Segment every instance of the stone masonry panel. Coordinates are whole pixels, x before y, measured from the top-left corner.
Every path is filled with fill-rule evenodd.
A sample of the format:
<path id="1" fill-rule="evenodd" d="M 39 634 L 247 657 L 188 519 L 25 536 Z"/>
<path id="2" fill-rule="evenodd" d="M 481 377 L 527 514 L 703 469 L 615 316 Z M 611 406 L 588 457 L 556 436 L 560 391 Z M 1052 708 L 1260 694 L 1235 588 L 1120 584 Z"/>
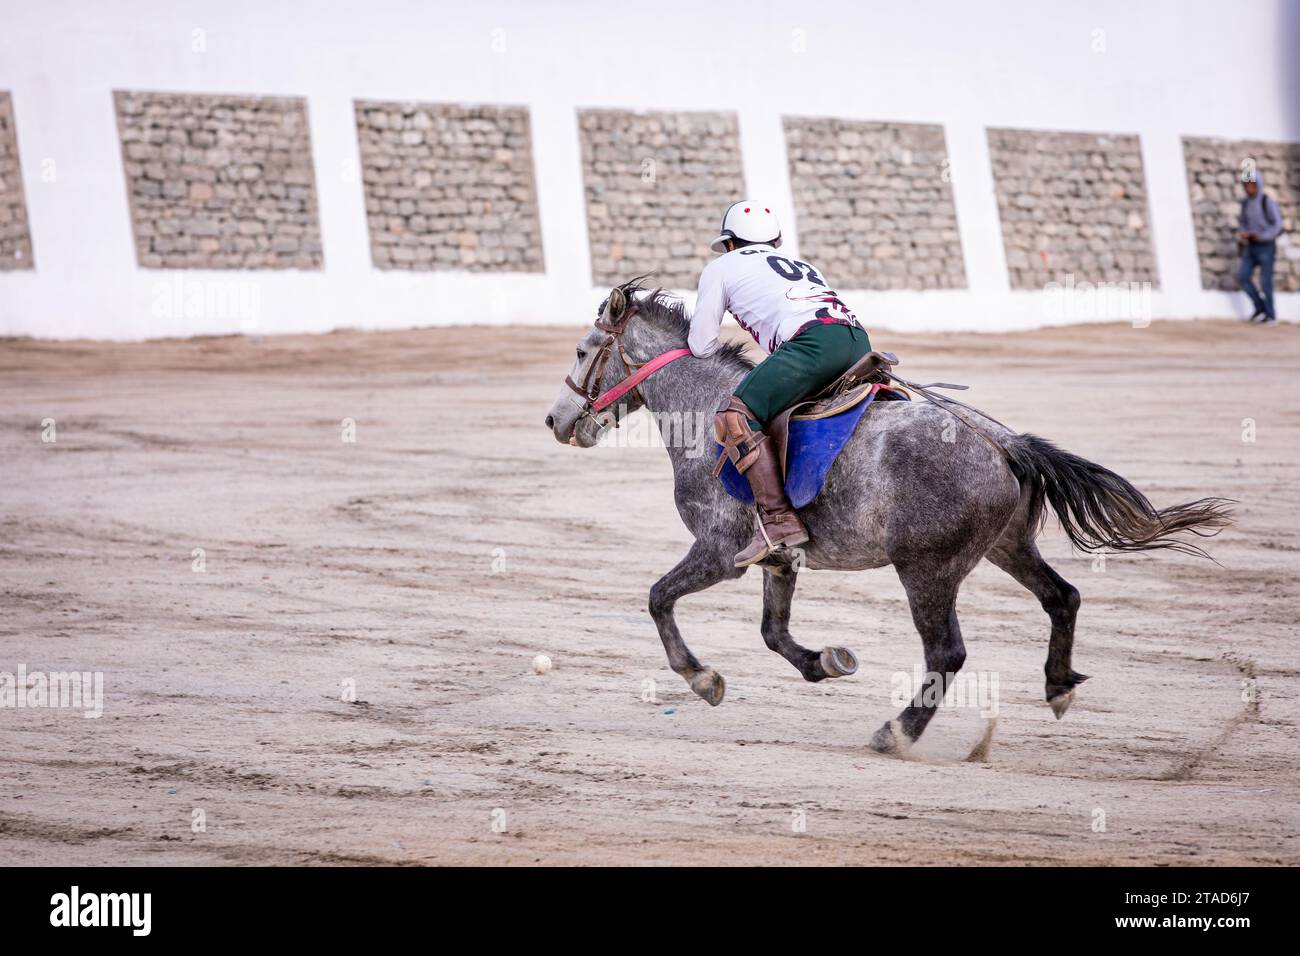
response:
<path id="1" fill-rule="evenodd" d="M 306 101 L 299 98 L 117 91 L 115 99 L 139 265 L 148 268 L 249 269 L 321 269 L 323 263 Z"/>
<path id="2" fill-rule="evenodd" d="M 1241 201 L 1244 197 L 1241 178 L 1252 169 L 1257 170 L 1263 182 L 1264 192 L 1279 203 L 1284 228 L 1293 228 L 1300 219 L 1300 143 L 1273 143 L 1183 138 L 1186 171 L 1203 289 L 1240 290 L 1235 277 L 1239 261 L 1236 238 Z M 1279 248 L 1274 271 L 1275 291 L 1300 292 L 1300 259 L 1290 251 L 1296 249 L 1289 238 Z"/>
<path id="3" fill-rule="evenodd" d="M 990 128 L 987 133 L 1011 288 L 1040 289 L 1050 282 L 1063 282 L 1072 274 L 1075 282 L 1158 283 L 1139 138 L 1135 136 Z"/>
<path id="4" fill-rule="evenodd" d="M 10 92 L 0 91 L 0 271 L 34 268 L 31 237 L 28 222 L 15 127 L 12 99 Z"/>
<path id="5" fill-rule="evenodd" d="M 942 126 L 817 118 L 785 117 L 784 127 L 801 255 L 817 265 L 838 289 L 936 289 L 965 288 L 966 281 Z"/>
<path id="6" fill-rule="evenodd" d="M 373 264 L 380 269 L 485 271 L 490 272 L 543 272 L 544 260 L 533 167 L 529 113 L 525 107 L 473 106 L 357 101 L 355 112 Z"/>
<path id="7" fill-rule="evenodd" d="M 717 234 L 724 210 L 745 195 L 736 115 L 717 112 L 638 112 L 607 110 L 580 110 L 579 121 L 593 284 L 607 287 L 648 272 L 652 283 L 666 288 L 695 289 L 701 269 L 713 257 L 708 244 Z"/>

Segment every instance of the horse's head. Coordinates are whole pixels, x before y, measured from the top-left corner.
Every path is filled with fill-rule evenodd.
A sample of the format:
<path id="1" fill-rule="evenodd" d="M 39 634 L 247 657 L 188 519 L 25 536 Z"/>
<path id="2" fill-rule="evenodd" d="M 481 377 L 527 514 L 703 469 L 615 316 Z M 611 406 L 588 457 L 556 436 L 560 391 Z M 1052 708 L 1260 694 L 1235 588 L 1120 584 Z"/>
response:
<path id="1" fill-rule="evenodd" d="M 580 447 L 590 447 L 596 444 L 605 429 L 617 423 L 623 413 L 639 407 L 643 401 L 637 389 L 632 389 L 607 408 L 596 408 L 597 400 L 632 374 L 637 349 L 628 343 L 636 334 L 635 318 L 638 308 L 634 294 L 641 289 L 638 279 L 612 289 L 600 308 L 596 322 L 577 344 L 575 362 L 545 420 L 558 441 Z"/>

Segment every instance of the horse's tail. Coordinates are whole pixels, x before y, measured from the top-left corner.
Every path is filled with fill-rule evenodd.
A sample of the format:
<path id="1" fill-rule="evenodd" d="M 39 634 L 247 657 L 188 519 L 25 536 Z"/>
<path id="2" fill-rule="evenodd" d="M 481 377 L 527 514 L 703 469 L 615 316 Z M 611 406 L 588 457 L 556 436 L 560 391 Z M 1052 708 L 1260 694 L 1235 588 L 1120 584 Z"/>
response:
<path id="1" fill-rule="evenodd" d="M 1021 486 L 1029 490 L 1029 527 L 1039 528 L 1045 516 L 1043 502 L 1049 502 L 1070 542 L 1084 551 L 1128 552 L 1167 549 L 1204 557 L 1209 555 L 1197 544 L 1177 536 L 1184 532 L 1200 537 L 1212 537 L 1232 522 L 1231 500 L 1213 496 L 1159 510 L 1127 479 L 1097 464 L 1062 449 L 1040 437 L 1028 433 L 1001 437 L 999 441 Z"/>

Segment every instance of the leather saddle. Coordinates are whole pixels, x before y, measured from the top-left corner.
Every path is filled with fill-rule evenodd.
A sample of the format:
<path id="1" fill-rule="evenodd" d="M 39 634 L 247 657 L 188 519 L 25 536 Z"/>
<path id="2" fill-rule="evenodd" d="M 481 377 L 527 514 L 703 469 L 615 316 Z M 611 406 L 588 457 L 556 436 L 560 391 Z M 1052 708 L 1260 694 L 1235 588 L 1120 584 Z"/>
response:
<path id="1" fill-rule="evenodd" d="M 900 361 L 893 353 L 871 351 L 822 390 L 789 406 L 770 422 L 765 430 L 772 442 L 783 476 L 787 474 L 786 462 L 790 421 L 833 417 L 848 410 L 874 395 L 876 400 L 906 400 L 908 396 L 904 390 L 889 384 L 888 372 Z"/>

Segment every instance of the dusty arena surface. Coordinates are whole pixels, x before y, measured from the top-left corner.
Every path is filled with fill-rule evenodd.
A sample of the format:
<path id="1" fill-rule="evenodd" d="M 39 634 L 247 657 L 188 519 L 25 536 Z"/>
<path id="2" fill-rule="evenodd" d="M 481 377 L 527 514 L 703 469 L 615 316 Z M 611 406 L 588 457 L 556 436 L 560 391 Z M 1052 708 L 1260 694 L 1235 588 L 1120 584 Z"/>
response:
<path id="1" fill-rule="evenodd" d="M 1300 328 L 1200 322 L 1093 326 L 1008 335 L 873 335 L 874 345 L 900 353 L 909 378 L 971 383 L 969 400 L 1013 427 L 1040 434 L 1128 476 L 1160 506 L 1213 494 L 1238 499 L 1237 523 L 1209 545 L 1219 563 L 1173 554 L 1095 559 L 1072 553 L 1051 520 L 1043 553 L 1083 594 L 1074 664 L 1092 677 L 1060 723 L 1042 700 L 1048 620 L 1029 593 L 988 563 L 967 580 L 959 605 L 971 672 L 998 676 L 1001 714 L 986 761 L 963 762 L 982 725 L 972 708 L 945 708 L 909 761 L 868 752 L 869 735 L 893 713 L 891 677 L 921 663 L 921 646 L 893 571 L 801 574 L 791 629 L 803 644 L 851 646 L 863 664 L 855 677 L 809 685 L 759 637 L 760 572 L 681 601 L 677 614 L 688 644 L 728 679 L 726 701 L 711 709 L 669 670 L 647 608 L 647 590 L 690 544 L 672 503 L 669 461 L 661 448 L 562 448 L 541 424 L 568 367 L 578 329 L 469 329 L 113 344 L 0 342 L 0 420 L 3 445 L 0 670 L 103 672 L 104 716 L 90 720 L 74 709 L 0 709 L 0 863 L 11 864 L 896 864 L 1300 864 L 1297 609 L 1300 605 Z M 555 661 L 548 675 L 531 671 L 538 652 Z M 342 420 L 355 420 L 355 442 L 343 441 Z"/>

